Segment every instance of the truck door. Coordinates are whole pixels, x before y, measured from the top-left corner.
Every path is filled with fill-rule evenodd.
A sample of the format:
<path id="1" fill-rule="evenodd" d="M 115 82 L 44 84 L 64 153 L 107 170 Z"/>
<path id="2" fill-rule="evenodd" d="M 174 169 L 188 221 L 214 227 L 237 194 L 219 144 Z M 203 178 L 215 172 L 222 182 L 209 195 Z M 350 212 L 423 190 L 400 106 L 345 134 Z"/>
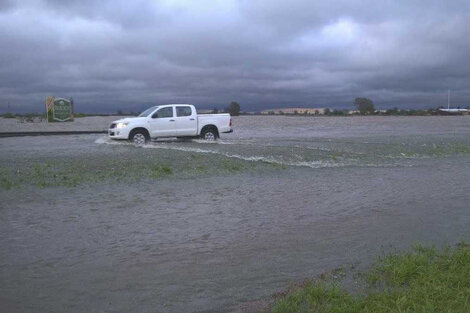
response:
<path id="1" fill-rule="evenodd" d="M 179 136 L 193 136 L 197 135 L 197 114 L 194 109 L 190 106 L 175 106 L 176 112 L 176 131 Z"/>
<path id="2" fill-rule="evenodd" d="M 152 138 L 163 137 L 168 137 L 177 136 L 176 131 L 176 125 L 174 115 L 174 110 L 172 106 L 168 107 L 161 108 L 154 113 L 153 114 L 149 122 L 150 126 L 150 135 Z"/>

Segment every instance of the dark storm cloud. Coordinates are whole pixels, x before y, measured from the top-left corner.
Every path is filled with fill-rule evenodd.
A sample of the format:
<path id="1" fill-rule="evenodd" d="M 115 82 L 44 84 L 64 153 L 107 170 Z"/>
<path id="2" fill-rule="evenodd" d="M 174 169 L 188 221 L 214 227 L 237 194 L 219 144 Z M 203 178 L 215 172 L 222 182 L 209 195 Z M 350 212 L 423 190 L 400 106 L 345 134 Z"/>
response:
<path id="1" fill-rule="evenodd" d="M 370 96 L 380 106 L 432 107 L 446 102 L 446 89 L 452 89 L 456 105 L 470 105 L 470 95 L 468 91 L 470 67 L 467 63 L 470 55 L 470 6 L 467 1 L 364 1 L 258 0 L 227 1 L 221 0 L 192 1 L 186 0 L 146 1 L 32 1 L 0 1 L 0 110 L 5 112 L 8 102 L 17 111 L 41 111 L 46 95 L 73 97 L 79 111 L 140 110 L 149 104 L 171 102 L 191 102 L 203 107 L 224 106 L 232 100 L 238 100 L 246 110 L 288 106 L 331 106 L 348 107 L 356 96 Z"/>

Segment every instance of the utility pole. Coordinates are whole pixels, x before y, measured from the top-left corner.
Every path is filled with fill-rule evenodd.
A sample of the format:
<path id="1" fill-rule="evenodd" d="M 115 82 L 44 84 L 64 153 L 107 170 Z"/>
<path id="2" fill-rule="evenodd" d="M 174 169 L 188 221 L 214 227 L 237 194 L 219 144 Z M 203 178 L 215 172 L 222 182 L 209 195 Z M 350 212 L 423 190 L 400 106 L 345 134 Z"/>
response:
<path id="1" fill-rule="evenodd" d="M 450 88 L 448 91 L 448 110 L 450 107 Z"/>

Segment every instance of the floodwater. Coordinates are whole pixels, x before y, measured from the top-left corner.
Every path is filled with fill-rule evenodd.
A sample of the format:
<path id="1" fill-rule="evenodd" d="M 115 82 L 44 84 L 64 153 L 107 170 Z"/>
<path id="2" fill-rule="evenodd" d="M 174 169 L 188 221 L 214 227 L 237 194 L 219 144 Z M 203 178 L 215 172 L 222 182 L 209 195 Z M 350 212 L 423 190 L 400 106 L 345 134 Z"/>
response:
<path id="1" fill-rule="evenodd" d="M 267 297 L 295 282 L 339 266 L 368 266 L 375 255 L 396 250 L 408 249 L 416 242 L 440 246 L 470 239 L 470 117 L 242 117 L 234 119 L 235 133 L 224 135 L 220 142 L 158 140 L 141 149 L 124 142 L 113 142 L 100 135 L 6 138 L 0 139 L 0 160 L 18 167 L 37 159 L 76 158 L 92 163 L 118 156 L 138 160 L 174 158 L 175 175 L 157 180 L 92 182 L 69 188 L 28 186 L 0 191 L 0 312 L 224 312 L 235 310 L 240 303 Z M 215 162 L 221 158 L 255 164 L 274 164 L 269 170 L 245 169 L 231 174 L 215 169 L 210 174 L 186 176 L 177 170 L 185 156 L 195 154 Z"/>

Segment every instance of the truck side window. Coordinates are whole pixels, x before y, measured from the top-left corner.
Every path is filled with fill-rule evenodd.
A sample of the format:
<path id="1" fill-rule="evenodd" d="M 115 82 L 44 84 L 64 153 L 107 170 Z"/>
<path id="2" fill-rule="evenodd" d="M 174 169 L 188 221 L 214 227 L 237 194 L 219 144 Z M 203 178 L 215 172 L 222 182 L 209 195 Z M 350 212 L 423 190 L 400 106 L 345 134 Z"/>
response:
<path id="1" fill-rule="evenodd" d="M 187 106 L 178 106 L 177 105 L 176 110 L 177 117 L 190 116 L 192 115 L 191 107 Z"/>
<path id="2" fill-rule="evenodd" d="M 173 117 L 173 108 L 171 107 L 167 107 L 159 110 L 151 116 L 153 117 L 151 118 L 169 118 Z"/>

